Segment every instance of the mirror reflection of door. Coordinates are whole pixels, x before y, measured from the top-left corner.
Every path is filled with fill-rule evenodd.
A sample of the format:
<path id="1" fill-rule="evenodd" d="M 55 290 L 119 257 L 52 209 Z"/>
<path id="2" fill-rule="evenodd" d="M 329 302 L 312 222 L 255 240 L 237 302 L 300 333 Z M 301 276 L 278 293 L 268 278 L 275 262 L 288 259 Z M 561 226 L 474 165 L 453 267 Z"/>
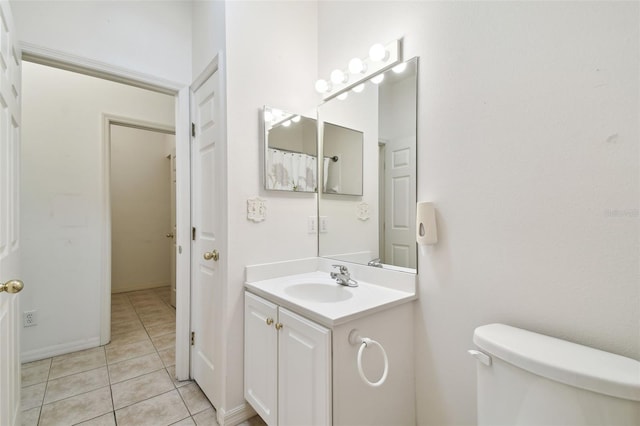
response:
<path id="1" fill-rule="evenodd" d="M 342 261 L 379 266 L 415 273 L 417 269 L 417 251 L 415 237 L 415 224 L 417 176 L 416 161 L 417 131 L 417 78 L 418 62 L 415 58 L 405 62 L 406 66 L 387 70 L 382 80 L 368 81 L 362 86 L 362 90 L 350 92 L 345 99 L 333 98 L 318 107 L 318 117 L 323 157 L 340 153 L 340 166 L 337 170 L 342 174 L 347 170 L 359 170 L 362 183 L 361 192 L 345 191 L 345 179 L 343 175 L 338 175 L 336 184 L 330 168 L 327 178 L 327 188 L 319 194 L 319 215 L 326 218 L 329 226 L 319 233 L 319 255 Z M 349 143 L 333 143 L 327 134 L 332 128 L 330 123 L 361 131 L 363 142 L 361 164 L 343 154 Z M 368 210 L 366 215 L 358 214 L 363 207 Z"/>
<path id="2" fill-rule="evenodd" d="M 416 254 L 414 229 L 415 223 L 415 193 L 416 171 L 415 138 L 410 136 L 395 138 L 387 141 L 385 145 L 384 193 L 385 193 L 384 231 L 381 235 L 381 239 L 384 243 L 384 251 L 381 251 L 383 263 L 409 268 L 416 268 Z"/>

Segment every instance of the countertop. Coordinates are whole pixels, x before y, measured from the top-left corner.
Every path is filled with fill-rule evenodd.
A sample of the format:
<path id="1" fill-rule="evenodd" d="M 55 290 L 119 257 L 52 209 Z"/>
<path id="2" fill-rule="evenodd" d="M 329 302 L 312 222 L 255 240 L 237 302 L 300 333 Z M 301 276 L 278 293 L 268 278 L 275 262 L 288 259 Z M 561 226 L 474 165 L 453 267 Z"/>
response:
<path id="1" fill-rule="evenodd" d="M 416 292 L 407 292 L 361 281 L 358 282 L 358 287 L 347 287 L 336 283 L 327 272 L 316 271 L 245 283 L 245 288 L 251 292 L 327 327 L 331 328 L 348 322 L 416 299 Z M 319 301 L 322 297 L 312 300 L 300 295 L 300 287 L 292 287 L 298 284 L 313 284 L 336 285 L 335 290 L 331 289 L 332 296 L 330 301 Z"/>

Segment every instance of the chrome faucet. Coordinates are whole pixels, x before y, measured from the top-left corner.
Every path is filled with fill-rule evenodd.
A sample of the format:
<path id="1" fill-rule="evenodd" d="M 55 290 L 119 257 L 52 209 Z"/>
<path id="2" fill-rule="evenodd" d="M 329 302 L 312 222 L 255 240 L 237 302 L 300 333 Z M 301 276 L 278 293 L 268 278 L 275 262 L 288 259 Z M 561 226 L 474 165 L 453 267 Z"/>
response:
<path id="1" fill-rule="evenodd" d="M 351 278 L 348 270 L 346 266 L 342 265 L 331 265 L 335 268 L 339 268 L 339 272 L 331 272 L 330 275 L 332 279 L 336 279 L 337 283 L 344 286 L 353 287 L 357 287 L 358 285 L 357 281 Z"/>
<path id="2" fill-rule="evenodd" d="M 379 267 L 377 268 L 382 268 L 381 258 L 375 258 L 367 263 L 368 266 Z"/>

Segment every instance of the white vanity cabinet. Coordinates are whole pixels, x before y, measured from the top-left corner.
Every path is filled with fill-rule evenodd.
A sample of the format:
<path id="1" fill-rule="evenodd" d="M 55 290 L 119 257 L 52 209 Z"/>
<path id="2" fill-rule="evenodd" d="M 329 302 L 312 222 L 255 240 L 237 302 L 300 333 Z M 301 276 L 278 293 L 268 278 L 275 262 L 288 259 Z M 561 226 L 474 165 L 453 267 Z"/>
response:
<path id="1" fill-rule="evenodd" d="M 245 375 L 244 380 L 245 398 L 269 426 L 302 425 L 328 425 L 332 424 L 331 405 L 331 330 L 249 292 L 245 292 L 245 361 Z"/>

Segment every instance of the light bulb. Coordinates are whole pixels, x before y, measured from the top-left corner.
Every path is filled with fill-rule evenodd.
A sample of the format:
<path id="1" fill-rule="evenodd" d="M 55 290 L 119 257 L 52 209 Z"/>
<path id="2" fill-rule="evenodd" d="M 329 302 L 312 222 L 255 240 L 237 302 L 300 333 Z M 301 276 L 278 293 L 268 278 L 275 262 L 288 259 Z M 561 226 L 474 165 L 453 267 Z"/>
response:
<path id="1" fill-rule="evenodd" d="M 274 118 L 272 113 L 271 110 L 265 110 L 264 113 L 264 120 L 265 122 L 269 122 L 273 121 L 273 117 Z"/>
<path id="2" fill-rule="evenodd" d="M 348 65 L 349 72 L 353 74 L 358 74 L 366 72 L 367 66 L 366 68 L 366 64 L 360 59 L 358 58 L 355 58 L 351 59 Z"/>
<path id="3" fill-rule="evenodd" d="M 371 82 L 375 84 L 380 84 L 384 79 L 384 74 L 379 74 L 371 79 Z"/>
<path id="4" fill-rule="evenodd" d="M 359 93 L 363 91 L 365 87 L 365 84 L 363 83 L 353 87 L 352 91 L 353 90 L 355 93 Z"/>
<path id="5" fill-rule="evenodd" d="M 301 119 L 302 118 L 298 115 L 296 116 L 294 116 L 291 120 L 295 123 L 299 122 Z"/>
<path id="6" fill-rule="evenodd" d="M 316 91 L 320 93 L 325 93 L 331 90 L 331 86 L 330 83 L 323 79 L 320 79 L 316 81 L 315 86 Z"/>
<path id="7" fill-rule="evenodd" d="M 348 96 L 348 92 L 345 92 L 341 93 L 341 94 L 337 96 L 337 99 L 341 100 L 345 100 Z"/>
<path id="8" fill-rule="evenodd" d="M 407 66 L 407 64 L 408 63 L 405 62 L 401 63 L 392 68 L 392 71 L 396 73 L 401 73 L 406 70 Z"/>
<path id="9" fill-rule="evenodd" d="M 342 84 L 347 82 L 348 80 L 348 75 L 343 71 L 339 69 L 336 69 L 332 71 L 331 76 L 331 82 L 335 84 Z"/>
<path id="10" fill-rule="evenodd" d="M 371 60 L 376 62 L 385 61 L 387 60 L 389 55 L 385 48 L 382 44 L 375 44 L 370 48 L 369 52 L 369 56 Z"/>
<path id="11" fill-rule="evenodd" d="M 287 127 L 289 127 L 291 124 L 291 120 L 287 120 L 283 122 L 282 125 L 282 126 Z"/>

